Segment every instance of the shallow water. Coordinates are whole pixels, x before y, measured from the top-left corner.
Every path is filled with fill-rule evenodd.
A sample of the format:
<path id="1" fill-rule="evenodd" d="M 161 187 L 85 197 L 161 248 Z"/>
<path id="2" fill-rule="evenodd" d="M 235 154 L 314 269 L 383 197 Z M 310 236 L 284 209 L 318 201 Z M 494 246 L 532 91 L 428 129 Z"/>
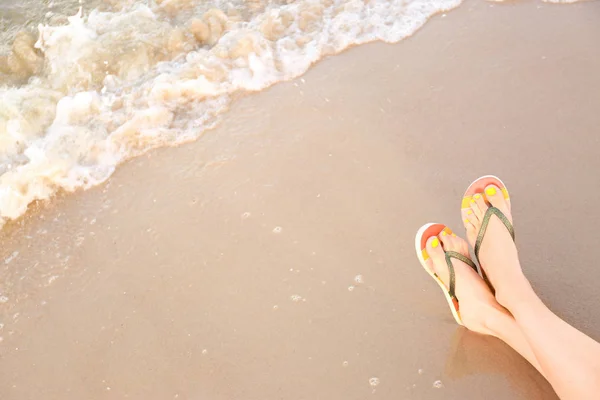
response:
<path id="1" fill-rule="evenodd" d="M 164 0 L 155 2 L 116 1 L 85 5 L 64 23 L 65 17 L 80 6 L 72 2 L 61 4 L 49 3 L 30 13 L 31 6 L 11 7 L 9 17 L 21 21 L 5 31 L 15 38 L 10 50 L 0 60 L 1 80 L 5 86 L 0 92 L 0 223 L 21 216 L 33 200 L 47 198 L 60 189 L 69 191 L 93 186 L 106 180 L 121 162 L 155 147 L 182 143 L 196 138 L 213 126 L 237 93 L 258 90 L 299 75 L 324 56 L 337 53 L 352 45 L 378 40 L 394 42 L 412 34 L 434 14 L 458 6 L 461 0 L 400 0 L 390 1 L 324 0 L 278 1 L 196 2 L 189 0 Z M 40 22 L 37 34 L 31 33 L 36 22 Z"/>

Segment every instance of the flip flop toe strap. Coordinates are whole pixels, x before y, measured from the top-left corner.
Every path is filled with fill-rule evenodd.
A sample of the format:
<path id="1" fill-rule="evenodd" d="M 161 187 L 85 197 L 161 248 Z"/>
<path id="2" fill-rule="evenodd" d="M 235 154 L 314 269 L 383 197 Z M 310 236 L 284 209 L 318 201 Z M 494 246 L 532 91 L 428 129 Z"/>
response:
<path id="1" fill-rule="evenodd" d="M 474 249 L 475 255 L 477 260 L 479 260 L 479 253 L 490 219 L 493 215 L 497 216 L 499 219 L 505 226 L 509 232 L 514 242 L 515 234 L 513 226 L 509 220 L 498 208 L 494 207 L 489 207 L 484 216 L 480 230 L 477 237 Z"/>
<path id="2" fill-rule="evenodd" d="M 474 262 L 465 256 L 459 253 L 452 251 L 445 252 L 445 257 L 449 271 L 449 289 L 448 293 L 452 299 L 456 299 L 455 292 L 456 280 L 454 267 L 452 263 L 452 258 L 458 259 L 458 260 L 463 262 L 468 265 L 472 268 L 477 272 L 477 268 Z"/>

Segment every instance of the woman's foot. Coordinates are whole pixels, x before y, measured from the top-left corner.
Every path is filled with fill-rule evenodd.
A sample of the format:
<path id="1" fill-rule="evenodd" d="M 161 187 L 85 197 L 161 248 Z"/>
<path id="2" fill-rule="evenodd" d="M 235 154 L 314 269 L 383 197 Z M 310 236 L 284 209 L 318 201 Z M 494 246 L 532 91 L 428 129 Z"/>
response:
<path id="1" fill-rule="evenodd" d="M 495 335 L 493 328 L 497 319 L 507 312 L 497 302 L 489 288 L 481 278 L 470 266 L 459 260 L 452 258 L 452 263 L 454 267 L 456 283 L 455 288 L 456 297 L 459 302 L 459 312 L 464 326 L 470 330 L 484 334 Z M 443 231 L 440 235 L 430 237 L 426 244 L 426 250 L 430 257 L 426 262 L 426 266 L 436 273 L 448 290 L 449 280 L 449 271 L 445 257 L 445 251 L 454 251 L 470 258 L 467 241 Z"/>
<path id="2" fill-rule="evenodd" d="M 507 228 L 496 215 L 492 215 L 486 230 L 485 235 L 480 247 L 478 257 L 481 266 L 496 291 L 496 297 L 499 303 L 510 309 L 511 301 L 515 298 L 514 293 L 521 287 L 529 287 L 529 283 L 523 274 L 520 264 L 515 244 Z M 488 185 L 485 189 L 485 197 L 480 193 L 474 194 L 469 207 L 462 209 L 462 215 L 466 230 L 469 243 L 474 246 L 482 224 L 484 216 L 489 207 L 485 199 L 504 214 L 512 224 L 512 217 L 509 203 L 505 199 L 501 190 L 496 185 Z"/>

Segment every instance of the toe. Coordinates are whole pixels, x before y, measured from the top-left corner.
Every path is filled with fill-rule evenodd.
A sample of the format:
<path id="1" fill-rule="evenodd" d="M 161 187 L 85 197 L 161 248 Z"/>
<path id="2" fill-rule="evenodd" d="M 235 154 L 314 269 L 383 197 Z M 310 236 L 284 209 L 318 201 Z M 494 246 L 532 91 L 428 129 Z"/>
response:
<path id="1" fill-rule="evenodd" d="M 488 201 L 492 206 L 497 208 L 505 214 L 509 219 L 512 223 L 512 218 L 510 214 L 510 209 L 508 203 L 504 197 L 504 193 L 500 188 L 495 185 L 488 185 L 485 189 L 485 194 Z"/>
<path id="2" fill-rule="evenodd" d="M 445 265 L 445 258 L 443 244 L 437 236 L 432 236 L 427 240 L 426 245 L 426 250 L 430 257 L 432 261 L 431 265 L 432 269 L 440 278 L 447 285 L 448 273 L 447 269 L 440 267 Z"/>
<path id="3" fill-rule="evenodd" d="M 474 212 L 472 208 L 465 208 L 467 209 L 462 209 L 461 212 L 463 220 L 467 220 L 476 228 L 480 225 L 481 221 L 481 220 L 478 215 L 478 213 Z"/>
<path id="4" fill-rule="evenodd" d="M 459 237 L 454 234 L 446 234 L 442 233 L 439 237 L 440 241 L 442 242 L 442 246 L 445 251 L 454 251 L 463 255 L 470 258 L 469 250 L 467 242 L 463 239 Z"/>
<path id="5" fill-rule="evenodd" d="M 442 243 L 444 249 L 445 248 L 447 247 L 445 246 L 451 242 L 449 241 L 451 237 L 456 237 L 456 236 L 449 228 L 445 228 L 438 236 L 438 237 Z"/>
<path id="6" fill-rule="evenodd" d="M 465 227 L 467 235 L 467 239 L 472 247 L 475 243 L 478 229 L 480 225 L 480 221 L 472 211 L 468 214 L 469 209 L 464 209 L 461 211 L 462 215 L 463 223 Z"/>
<path id="7" fill-rule="evenodd" d="M 470 207 L 468 210 L 472 212 L 477 218 L 477 219 L 481 219 L 483 215 L 483 213 L 481 209 L 479 207 L 476 201 L 475 201 L 473 197 L 470 201 Z"/>
<path id="8" fill-rule="evenodd" d="M 426 243 L 426 249 L 431 258 L 435 259 L 436 258 L 443 258 L 444 254 L 444 252 L 443 245 L 438 236 L 433 236 L 429 238 L 428 239 Z"/>
<path id="9" fill-rule="evenodd" d="M 472 210 L 473 209 L 479 220 L 482 220 L 484 215 L 488 208 L 488 206 L 485 201 L 485 197 L 480 193 L 476 193 L 473 197 L 471 205 Z"/>
<path id="10" fill-rule="evenodd" d="M 441 242 L 444 243 L 444 239 L 446 239 L 449 237 L 451 237 L 451 233 L 453 233 L 448 229 L 450 228 L 445 228 L 438 236 L 439 239 L 443 241 Z"/>
<path id="11" fill-rule="evenodd" d="M 455 241 L 454 243 L 455 236 L 453 236 L 445 231 L 442 231 L 440 235 L 437 237 L 440 239 L 443 249 L 451 249 L 455 247 L 454 245 Z"/>

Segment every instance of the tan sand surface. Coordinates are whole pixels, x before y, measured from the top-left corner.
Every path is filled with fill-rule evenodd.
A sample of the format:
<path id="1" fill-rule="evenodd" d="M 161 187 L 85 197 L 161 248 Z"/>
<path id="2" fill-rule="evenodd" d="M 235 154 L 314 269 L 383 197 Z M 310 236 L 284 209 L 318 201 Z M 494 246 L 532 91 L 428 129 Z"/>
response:
<path id="1" fill-rule="evenodd" d="M 460 233 L 460 194 L 476 176 L 493 172 L 503 178 L 511 191 L 518 242 L 526 272 L 541 296 L 560 316 L 600 340 L 600 274 L 596 257 L 600 195 L 599 175 L 600 159 L 600 1 L 563 6 L 532 2 L 500 4 L 472 0 L 447 15 L 436 17 L 413 37 L 397 45 L 369 44 L 321 62 L 302 78 L 238 100 L 221 125 L 193 144 L 158 151 L 122 166 L 105 186 L 55 199 L 2 231 L 0 328 L 0 400 L 183 399 L 346 399 L 555 399 L 550 386 L 526 362 L 498 340 L 473 334 L 455 325 L 437 285 L 422 270 L 414 254 L 413 235 L 421 223 L 443 221 Z"/>

